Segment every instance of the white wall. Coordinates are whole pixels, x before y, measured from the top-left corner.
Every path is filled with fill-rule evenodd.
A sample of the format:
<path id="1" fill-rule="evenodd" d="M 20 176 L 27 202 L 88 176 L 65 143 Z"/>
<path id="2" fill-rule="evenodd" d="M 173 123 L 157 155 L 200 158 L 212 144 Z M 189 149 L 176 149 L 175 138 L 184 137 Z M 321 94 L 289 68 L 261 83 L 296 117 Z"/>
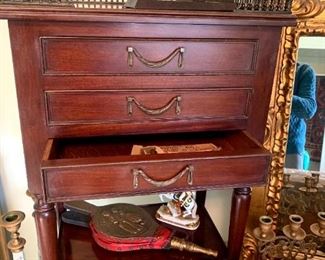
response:
<path id="1" fill-rule="evenodd" d="M 21 236 L 25 238 L 27 242 L 24 252 L 26 260 L 34 260 L 38 259 L 37 241 L 34 221 L 32 215 L 33 207 L 33 203 L 31 199 L 25 195 L 27 189 L 27 185 L 21 136 L 17 104 L 14 81 L 8 30 L 7 25 L 7 21 L 0 20 L 0 116 L 0 204 L 4 212 L 12 210 L 21 210 L 26 214 L 26 218 L 23 222 L 20 230 Z M 232 190 L 224 191 L 212 191 L 208 192 L 206 205 L 210 213 L 224 240 L 228 240 L 228 230 L 230 210 L 231 194 Z M 143 204 L 158 201 L 157 196 L 147 196 L 145 197 L 138 197 L 131 199 L 125 199 L 126 202 L 138 204 Z M 101 204 L 109 202 L 122 201 L 114 199 L 115 200 L 104 200 L 98 201 L 94 204 Z"/>
<path id="2" fill-rule="evenodd" d="M 37 260 L 37 244 L 36 233 L 32 216 L 33 206 L 32 200 L 26 196 L 27 184 L 25 172 L 24 160 L 18 112 L 14 81 L 13 71 L 7 23 L 4 21 L 0 21 L 0 202 L 3 213 L 12 210 L 18 210 L 22 211 L 26 214 L 26 218 L 23 222 L 20 232 L 24 238 L 28 241 L 26 247 L 26 259 Z"/>
<path id="3" fill-rule="evenodd" d="M 316 49 L 325 49 L 325 37 L 323 36 L 303 36 L 299 38 L 299 48 Z"/>

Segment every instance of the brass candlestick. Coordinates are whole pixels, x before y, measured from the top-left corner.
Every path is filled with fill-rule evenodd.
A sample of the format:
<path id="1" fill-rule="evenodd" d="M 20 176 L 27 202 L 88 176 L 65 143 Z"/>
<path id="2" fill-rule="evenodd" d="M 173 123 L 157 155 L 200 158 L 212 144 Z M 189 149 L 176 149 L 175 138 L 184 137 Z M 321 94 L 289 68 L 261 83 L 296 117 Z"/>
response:
<path id="1" fill-rule="evenodd" d="M 12 252 L 14 259 L 23 259 L 22 252 L 26 241 L 25 239 L 20 237 L 20 235 L 18 231 L 21 225 L 21 223 L 24 219 L 26 215 L 22 212 L 18 211 L 12 211 L 2 215 L 0 219 L 0 226 L 5 228 L 9 233 L 10 231 L 11 238 L 7 245 L 8 249 Z"/>
<path id="2" fill-rule="evenodd" d="M 306 233 L 301 227 L 302 222 L 303 224 L 303 219 L 300 215 L 294 214 L 293 214 L 289 216 L 289 218 L 290 224 L 285 226 L 283 229 L 283 233 L 289 238 L 295 240 L 302 240 L 306 237 Z"/>
<path id="3" fill-rule="evenodd" d="M 317 192 L 317 188 L 315 188 L 316 184 L 315 186 L 315 178 L 311 176 L 306 176 L 305 179 L 305 187 L 300 187 L 299 189 L 300 191 L 312 193 Z"/>
<path id="4" fill-rule="evenodd" d="M 271 217 L 267 216 L 261 216 L 259 219 L 259 227 L 258 227 L 253 230 L 253 234 L 258 240 L 265 241 L 265 242 L 273 240 L 275 237 L 275 233 L 272 229 L 272 226 L 273 220 Z"/>
<path id="5" fill-rule="evenodd" d="M 280 233 L 272 239 L 268 241 L 263 240 L 262 235 L 258 236 L 254 235 L 257 240 L 258 252 L 258 257 L 255 259 L 320 259 L 322 258 L 313 258 L 316 256 L 323 256 L 322 251 L 318 249 L 323 248 L 323 244 L 324 240 L 322 236 L 325 232 L 325 212 L 319 212 L 318 217 L 318 223 L 311 224 L 311 229 L 315 235 L 311 234 L 306 235 L 306 232 L 300 227 L 303 222 L 303 218 L 299 215 L 290 215 L 289 218 L 290 224 L 284 227 L 283 230 L 284 236 Z M 261 230 L 261 219 L 260 222 L 260 232 Z"/>
<path id="6" fill-rule="evenodd" d="M 323 185 L 319 183 L 320 173 L 318 172 L 312 172 L 311 175 L 314 179 L 314 188 L 322 188 L 323 186 Z"/>
<path id="7" fill-rule="evenodd" d="M 283 176 L 284 187 L 287 188 L 292 188 L 295 186 L 292 184 L 290 184 L 290 177 L 291 175 L 287 173 L 286 172 Z"/>
<path id="8" fill-rule="evenodd" d="M 311 231 L 317 236 L 324 238 L 325 238 L 325 212 L 318 212 L 317 217 L 318 215 L 318 223 L 315 223 L 310 226 Z"/>

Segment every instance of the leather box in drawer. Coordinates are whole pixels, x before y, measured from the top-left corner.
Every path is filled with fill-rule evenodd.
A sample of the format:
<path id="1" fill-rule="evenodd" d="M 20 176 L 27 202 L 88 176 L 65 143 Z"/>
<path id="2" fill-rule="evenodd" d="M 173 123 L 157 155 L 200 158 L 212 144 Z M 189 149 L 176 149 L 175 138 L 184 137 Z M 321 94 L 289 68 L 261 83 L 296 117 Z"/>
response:
<path id="1" fill-rule="evenodd" d="M 49 139 L 41 166 L 44 194 L 46 201 L 55 201 L 96 198 L 111 196 L 118 196 L 134 194 L 143 194 L 181 190 L 194 190 L 210 188 L 237 187 L 264 183 L 268 169 L 270 154 L 256 142 L 240 131 L 231 132 L 161 135 L 133 136 L 107 137 L 101 138 Z M 206 144 L 205 143 L 214 144 L 218 149 L 214 151 L 187 152 L 141 155 L 131 155 L 133 144 L 147 146 Z"/>
<path id="2" fill-rule="evenodd" d="M 123 123 L 130 124 L 156 120 L 174 121 L 200 119 L 206 119 L 218 121 L 234 121 L 234 126 L 238 120 L 237 129 L 241 123 L 247 120 L 250 105 L 252 89 L 246 88 L 239 88 L 237 89 L 201 89 L 199 93 L 193 90 L 145 91 L 51 91 L 45 92 L 47 119 L 48 125 L 52 126 L 82 124 L 114 124 Z M 151 126 L 146 125 L 147 128 Z"/>
<path id="3" fill-rule="evenodd" d="M 247 39 L 198 39 L 160 38 L 156 39 L 144 38 L 117 38 L 95 37 L 45 37 L 41 39 L 43 56 L 43 71 L 45 75 L 112 75 L 154 73 L 184 74 L 203 73 L 207 74 L 226 73 L 254 73 L 258 47 L 257 40 Z"/>

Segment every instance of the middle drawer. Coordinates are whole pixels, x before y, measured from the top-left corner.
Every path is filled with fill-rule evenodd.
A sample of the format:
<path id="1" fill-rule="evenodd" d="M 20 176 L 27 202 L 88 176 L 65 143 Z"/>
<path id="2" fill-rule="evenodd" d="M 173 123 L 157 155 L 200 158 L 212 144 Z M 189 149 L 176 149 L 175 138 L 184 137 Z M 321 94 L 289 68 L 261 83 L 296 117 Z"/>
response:
<path id="1" fill-rule="evenodd" d="M 45 91 L 46 109 L 46 116 L 48 125 L 52 126 L 82 124 L 98 124 L 131 123 L 162 120 L 168 121 L 200 119 L 217 120 L 218 122 L 227 120 L 240 121 L 246 120 L 248 115 L 250 104 L 252 90 L 248 88 L 236 89 L 203 89 L 199 91 L 188 90 L 152 91 L 111 91 L 107 90 L 101 91 Z"/>

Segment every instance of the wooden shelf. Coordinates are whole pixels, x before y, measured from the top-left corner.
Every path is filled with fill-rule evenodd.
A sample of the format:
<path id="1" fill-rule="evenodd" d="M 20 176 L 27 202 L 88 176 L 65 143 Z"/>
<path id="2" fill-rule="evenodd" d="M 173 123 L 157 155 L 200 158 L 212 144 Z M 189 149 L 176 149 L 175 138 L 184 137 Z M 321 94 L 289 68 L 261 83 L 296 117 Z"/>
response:
<path id="1" fill-rule="evenodd" d="M 218 250 L 219 254 L 217 258 L 195 253 L 184 252 L 173 249 L 169 250 L 144 250 L 125 252 L 114 252 L 106 250 L 96 244 L 92 237 L 90 229 L 69 224 L 62 223 L 60 233 L 60 248 L 59 250 L 61 255 L 58 259 L 67 260 L 77 259 L 79 260 L 102 259 L 108 259 L 112 260 L 117 259 L 122 260 L 139 259 L 143 260 L 176 259 L 174 260 L 183 259 L 199 260 L 208 259 L 226 259 L 226 247 L 218 231 L 215 227 L 206 209 L 200 208 L 198 212 L 200 216 L 200 227 L 195 231 L 187 231 L 166 225 L 175 230 L 175 235 L 178 237 L 184 238 L 197 244 L 211 249 Z M 153 216 L 160 205 L 151 205 L 143 207 Z"/>

